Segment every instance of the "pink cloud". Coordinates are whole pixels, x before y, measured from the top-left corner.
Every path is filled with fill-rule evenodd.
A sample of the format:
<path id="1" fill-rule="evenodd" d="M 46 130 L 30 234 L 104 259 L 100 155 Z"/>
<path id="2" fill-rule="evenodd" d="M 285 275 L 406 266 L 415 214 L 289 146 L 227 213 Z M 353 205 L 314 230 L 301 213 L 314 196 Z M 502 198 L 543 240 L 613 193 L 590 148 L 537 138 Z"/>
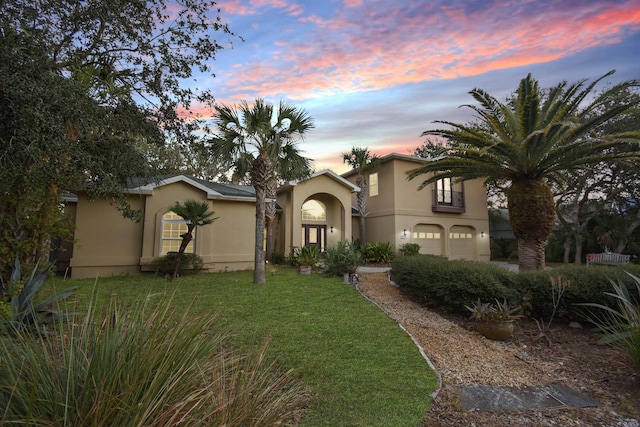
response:
<path id="1" fill-rule="evenodd" d="M 640 5 L 635 1 L 612 4 L 577 4 L 565 9 L 557 2 L 534 8 L 530 5 L 495 4 L 489 9 L 466 10 L 451 6 L 433 7 L 421 2 L 412 9 L 389 6 L 385 9 L 378 3 L 371 6 L 358 0 L 344 0 L 346 8 L 336 13 L 334 18 L 328 19 L 313 14 L 299 17 L 307 38 L 282 39 L 272 47 L 275 62 L 244 62 L 228 81 L 226 89 L 244 92 L 255 91 L 263 96 L 286 96 L 297 99 L 340 93 L 382 89 L 401 84 L 482 74 L 489 71 L 550 61 L 594 47 L 616 43 L 626 32 L 640 29 Z M 284 0 L 260 0 L 252 4 L 284 8 Z"/>

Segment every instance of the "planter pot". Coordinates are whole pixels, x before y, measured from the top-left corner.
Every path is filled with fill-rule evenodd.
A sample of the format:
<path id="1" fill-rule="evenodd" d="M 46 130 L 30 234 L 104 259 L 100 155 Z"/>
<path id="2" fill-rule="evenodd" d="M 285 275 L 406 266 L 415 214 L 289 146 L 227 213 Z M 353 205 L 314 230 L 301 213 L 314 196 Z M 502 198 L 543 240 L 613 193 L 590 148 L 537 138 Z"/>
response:
<path id="1" fill-rule="evenodd" d="M 311 266 L 300 266 L 299 268 L 300 274 L 309 275 L 311 274 L 312 268 Z"/>
<path id="2" fill-rule="evenodd" d="M 492 340 L 503 341 L 508 340 L 512 336 L 514 329 L 514 325 L 513 320 L 506 320 L 504 321 L 480 321 L 476 323 L 476 328 L 481 334 L 487 338 Z"/>

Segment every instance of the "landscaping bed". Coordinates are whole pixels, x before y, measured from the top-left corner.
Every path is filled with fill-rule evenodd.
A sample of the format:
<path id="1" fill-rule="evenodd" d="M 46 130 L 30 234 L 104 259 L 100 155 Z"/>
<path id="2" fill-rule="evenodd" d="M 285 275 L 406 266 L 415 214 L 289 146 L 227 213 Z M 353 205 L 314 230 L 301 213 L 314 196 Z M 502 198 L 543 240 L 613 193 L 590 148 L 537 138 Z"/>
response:
<path id="1" fill-rule="evenodd" d="M 386 273 L 374 274 L 361 274 L 364 280 L 359 286 L 361 293 L 373 301 L 406 329 L 421 346 L 442 377 L 443 387 L 425 417 L 422 426 L 470 426 L 474 425 L 509 426 L 542 426 L 563 425 L 586 426 L 637 426 L 640 415 L 640 375 L 632 369 L 620 352 L 610 347 L 596 344 L 598 336 L 586 328 L 573 328 L 566 322 L 557 322 L 552 325 L 550 335 L 551 345 L 547 345 L 546 340 L 536 340 L 538 329 L 534 321 L 527 319 L 518 321 L 513 338 L 505 342 L 489 341 L 473 330 L 473 323 L 463 316 L 457 316 L 424 307 L 408 298 L 396 287 L 390 284 Z M 456 393 L 460 387 L 468 385 L 523 386 L 561 384 L 585 394 L 599 402 L 599 406 L 591 408 L 494 412 L 467 411 L 463 409 Z"/>

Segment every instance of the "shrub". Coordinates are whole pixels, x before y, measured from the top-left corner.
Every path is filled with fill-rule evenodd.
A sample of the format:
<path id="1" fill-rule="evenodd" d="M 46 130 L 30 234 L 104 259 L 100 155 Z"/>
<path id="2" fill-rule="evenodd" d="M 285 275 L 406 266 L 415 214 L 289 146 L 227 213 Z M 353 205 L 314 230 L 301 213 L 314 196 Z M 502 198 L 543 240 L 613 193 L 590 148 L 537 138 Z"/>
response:
<path id="1" fill-rule="evenodd" d="M 285 252 L 273 252 L 272 257 L 272 263 L 275 265 L 283 265 L 287 264 L 287 259 L 284 253 Z"/>
<path id="2" fill-rule="evenodd" d="M 96 313 L 91 306 L 85 320 L 76 325 L 61 325 L 59 336 L 46 338 L 25 334 L 0 341 L 3 362 L 0 366 L 0 425 L 58 425 L 62 426 L 123 425 L 165 426 L 170 425 L 208 426 L 213 425 L 240 426 L 266 426 L 287 425 L 298 418 L 300 409 L 308 403 L 308 395 L 290 370 L 284 371 L 265 357 L 266 348 L 251 354 L 242 354 L 234 349 L 226 332 L 215 327 L 213 316 L 194 317 L 188 308 L 180 313 L 173 311 L 171 301 L 165 297 L 157 304 L 149 298 L 127 307 L 115 301 L 103 313 Z"/>
<path id="3" fill-rule="evenodd" d="M 362 257 L 356 246 L 354 244 L 347 241 L 341 241 L 334 247 L 328 248 L 326 252 L 324 261 L 325 263 L 324 274 L 328 276 L 341 276 L 347 273 L 353 273 L 362 261 Z"/>
<path id="4" fill-rule="evenodd" d="M 401 245 L 399 249 L 399 253 L 404 256 L 407 256 L 418 255 L 420 250 L 420 245 L 415 243 L 408 243 Z"/>
<path id="5" fill-rule="evenodd" d="M 445 258 L 427 255 L 419 255 L 408 257 L 399 257 L 394 260 L 392 267 L 394 281 L 398 284 L 403 291 L 426 305 L 438 306 L 455 313 L 462 314 L 466 313 L 465 305 L 469 305 L 478 300 L 505 300 L 513 304 L 520 303 L 520 294 L 513 289 L 505 285 L 498 279 L 509 274 L 516 274 L 505 270 L 500 267 L 476 262 L 460 260 L 449 261 Z"/>
<path id="6" fill-rule="evenodd" d="M 69 288 L 44 300 L 38 304 L 35 304 L 36 297 L 46 283 L 54 264 L 51 265 L 37 273 L 38 265 L 34 267 L 29 276 L 23 282 L 21 275 L 20 262 L 16 256 L 12 273 L 6 286 L 0 278 L 0 327 L 20 330 L 24 328 L 37 329 L 58 320 L 60 314 L 53 305 L 58 301 L 65 299 L 73 295 L 78 287 Z"/>
<path id="7" fill-rule="evenodd" d="M 302 266 L 309 266 L 314 267 L 318 262 L 320 257 L 320 253 L 319 249 L 315 246 L 302 246 L 304 247 L 294 249 L 293 262 L 296 264 Z"/>
<path id="8" fill-rule="evenodd" d="M 395 281 L 407 295 L 412 296 L 425 305 L 435 305 L 456 313 L 463 314 L 465 304 L 469 305 L 479 298 L 484 301 L 498 299 L 506 299 L 509 303 L 521 305 L 524 314 L 536 318 L 554 318 L 570 320 L 582 317 L 584 308 L 580 304 L 595 302 L 611 308 L 617 308 L 617 300 L 607 292 L 610 288 L 609 277 L 614 277 L 629 289 L 633 288 L 634 282 L 625 272 L 626 270 L 640 277 L 640 267 L 629 265 L 622 267 L 595 266 L 587 268 L 583 265 L 570 265 L 552 269 L 516 273 L 492 264 L 461 260 L 449 261 L 445 258 L 429 255 L 420 255 L 411 257 L 398 257 L 392 263 L 392 273 Z M 563 281 L 570 282 L 561 299 L 554 305 L 551 278 L 562 277 Z"/>
<path id="9" fill-rule="evenodd" d="M 610 282 L 613 287 L 613 292 L 605 292 L 608 296 L 615 299 L 618 307 L 614 308 L 598 303 L 588 303 L 583 305 L 597 310 L 590 310 L 585 317 L 596 326 L 604 335 L 599 342 L 612 345 L 623 351 L 635 368 L 640 371 L 640 278 L 632 274 L 628 274 L 635 281 L 635 288 L 636 300 L 632 297 L 626 285 L 620 281 L 616 282 L 612 280 Z"/>
<path id="10" fill-rule="evenodd" d="M 372 242 L 367 244 L 361 248 L 361 252 L 365 262 L 370 263 L 379 263 L 386 264 L 390 263 L 393 259 L 395 255 L 393 245 L 388 242 L 383 242 L 379 241 L 377 242 Z"/>
<path id="11" fill-rule="evenodd" d="M 151 266 L 155 273 L 164 276 L 173 274 L 175 267 L 176 258 L 178 254 L 177 252 L 170 252 L 165 255 L 154 259 L 151 263 Z M 204 264 L 202 259 L 199 255 L 192 253 L 183 253 L 179 268 L 178 275 L 184 275 L 188 273 L 196 273 L 202 271 Z"/>

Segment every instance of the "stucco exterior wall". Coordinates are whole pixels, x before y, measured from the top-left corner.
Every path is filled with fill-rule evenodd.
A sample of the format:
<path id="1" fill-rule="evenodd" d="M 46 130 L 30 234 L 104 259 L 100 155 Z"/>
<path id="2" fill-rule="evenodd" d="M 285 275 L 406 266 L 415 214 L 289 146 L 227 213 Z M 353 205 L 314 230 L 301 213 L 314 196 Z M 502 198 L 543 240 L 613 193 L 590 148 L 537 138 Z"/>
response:
<path id="1" fill-rule="evenodd" d="M 255 237 L 255 206 L 253 202 L 230 201 L 219 199 L 207 200 L 206 195 L 203 191 L 183 182 L 176 183 L 155 188 L 152 195 L 146 197 L 144 228 L 144 240 L 142 254 L 139 261 L 143 271 L 150 271 L 148 264 L 161 255 L 162 235 L 162 216 L 178 201 L 183 202 L 190 199 L 205 201 L 210 205 L 210 210 L 215 212 L 214 217 L 219 217 L 211 224 L 195 229 L 195 253 L 203 259 L 205 269 L 212 271 L 241 270 L 253 268 L 253 252 Z"/>
<path id="2" fill-rule="evenodd" d="M 139 223 L 123 218 L 119 212 L 105 200 L 90 201 L 83 195 L 79 196 L 76 213 L 76 233 L 71 264 L 73 277 L 93 277 L 100 275 L 136 274 L 142 271 L 151 271 L 149 264 L 157 257 L 161 256 L 162 238 L 162 216 L 178 201 L 184 202 L 189 199 L 206 201 L 217 218 L 212 224 L 196 228 L 195 235 L 195 251 L 203 260 L 205 269 L 211 271 L 223 271 L 253 269 L 255 230 L 255 202 L 219 199 L 208 200 L 205 192 L 184 182 L 176 182 L 153 189 L 152 195 L 129 195 L 127 199 L 134 209 L 143 210 L 143 221 Z"/>
<path id="3" fill-rule="evenodd" d="M 303 224 L 314 224 L 325 225 L 327 229 L 326 247 L 334 246 L 338 241 L 351 239 L 351 212 L 350 208 L 351 194 L 351 188 L 346 184 L 326 174 L 321 174 L 309 179 L 299 182 L 280 191 L 277 199 L 279 204 L 283 209 L 277 250 L 285 253 L 285 255 L 290 255 L 294 249 L 300 246 L 303 240 L 302 229 Z M 321 201 L 326 207 L 326 221 L 302 221 L 302 204 L 311 199 Z"/>
<path id="4" fill-rule="evenodd" d="M 404 243 L 417 243 L 425 247 L 420 249 L 422 253 L 430 253 L 447 256 L 452 259 L 459 258 L 486 261 L 490 260 L 490 249 L 488 231 L 488 218 L 487 195 L 481 179 L 454 184 L 454 189 L 461 192 L 464 185 L 465 212 L 461 213 L 432 212 L 432 184 L 421 190 L 417 190 L 424 180 L 419 177 L 408 182 L 406 172 L 421 165 L 423 161 L 408 159 L 404 156 L 390 156 L 384 157 L 378 171 L 379 195 L 367 198 L 367 242 L 386 241 L 394 245 L 397 251 Z M 441 229 L 441 241 L 429 248 L 413 235 L 425 224 L 438 225 Z M 464 227 L 465 235 L 472 235 L 464 247 L 457 242 L 452 245 L 451 239 L 453 235 L 460 236 L 458 227 Z M 347 179 L 355 183 L 356 175 L 346 175 Z M 355 194 L 351 201 L 355 207 L 356 201 Z M 468 250 L 469 243 L 473 246 L 472 250 Z M 452 248 L 460 252 L 452 252 Z"/>
<path id="5" fill-rule="evenodd" d="M 73 255 L 70 261 L 72 272 L 72 277 L 77 278 L 140 273 L 139 260 L 142 252 L 143 230 L 143 223 L 124 218 L 119 211 L 106 200 L 100 199 L 91 201 L 83 194 L 79 194 L 76 212 L 76 224 L 75 239 L 73 247 Z M 144 197 L 135 196 L 128 199 L 133 209 L 144 209 Z"/>

